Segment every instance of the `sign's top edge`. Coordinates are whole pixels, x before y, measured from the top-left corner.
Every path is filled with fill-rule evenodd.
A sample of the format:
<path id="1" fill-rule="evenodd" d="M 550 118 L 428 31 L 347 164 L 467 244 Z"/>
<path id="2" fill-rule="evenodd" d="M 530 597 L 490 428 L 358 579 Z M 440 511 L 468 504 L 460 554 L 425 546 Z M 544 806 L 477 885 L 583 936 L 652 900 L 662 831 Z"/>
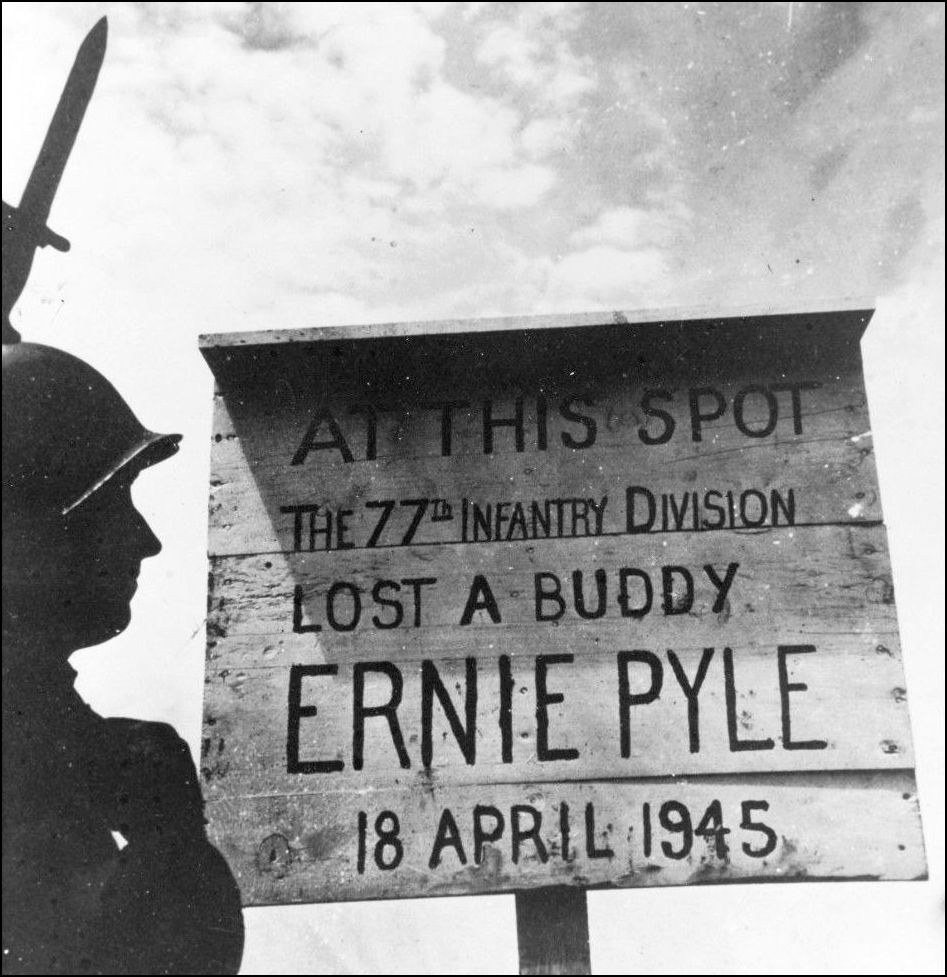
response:
<path id="1" fill-rule="evenodd" d="M 811 302 L 801 308 L 768 304 L 726 307 L 708 305 L 634 310 L 612 310 L 483 318 L 462 318 L 285 328 L 257 331 L 210 333 L 199 335 L 199 348 L 205 350 L 234 347 L 300 343 L 344 339 L 388 338 L 431 335 L 445 335 L 462 332 L 484 332 L 605 325 L 638 325 L 670 322 L 724 320 L 834 313 L 864 313 L 867 321 L 875 309 L 875 299 L 863 296 Z"/>

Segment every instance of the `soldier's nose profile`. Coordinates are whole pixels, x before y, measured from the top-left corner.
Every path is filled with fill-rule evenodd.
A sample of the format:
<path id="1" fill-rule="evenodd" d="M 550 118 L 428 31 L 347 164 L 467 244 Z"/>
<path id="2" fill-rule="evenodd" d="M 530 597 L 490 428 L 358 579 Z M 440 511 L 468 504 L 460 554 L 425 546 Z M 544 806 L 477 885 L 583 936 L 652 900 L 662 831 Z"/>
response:
<path id="1" fill-rule="evenodd" d="M 134 501 L 133 485 L 137 480 L 137 475 L 133 475 L 125 484 L 119 484 L 107 511 L 103 515 L 103 531 L 111 532 L 115 540 L 115 544 L 140 562 L 160 554 L 162 550 L 162 543 L 147 518 Z"/>
<path id="2" fill-rule="evenodd" d="M 162 546 L 161 542 L 155 534 L 147 520 L 139 513 L 140 525 L 140 534 L 143 538 L 142 547 L 145 552 L 143 558 L 146 558 L 159 555 L 162 550 Z"/>

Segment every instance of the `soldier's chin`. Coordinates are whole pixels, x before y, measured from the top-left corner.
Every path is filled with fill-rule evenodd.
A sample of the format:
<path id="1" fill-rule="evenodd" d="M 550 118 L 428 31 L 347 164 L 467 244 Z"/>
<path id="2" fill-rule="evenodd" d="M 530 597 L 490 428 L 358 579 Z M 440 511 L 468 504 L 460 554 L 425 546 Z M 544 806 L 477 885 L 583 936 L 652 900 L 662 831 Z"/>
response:
<path id="1" fill-rule="evenodd" d="M 73 588 L 51 586 L 44 593 L 29 576 L 24 580 L 14 573 L 5 574 L 3 600 L 5 631 L 9 626 L 15 639 L 32 644 L 46 641 L 52 648 L 76 650 L 101 644 L 110 640 L 126 630 L 132 618 L 131 601 L 136 588 L 134 582 L 119 589 L 107 591 L 77 591 Z"/>
<path id="2" fill-rule="evenodd" d="M 79 647 L 93 647 L 104 643 L 114 638 L 126 630 L 131 620 L 131 611 L 129 602 L 117 603 L 91 608 L 76 621 L 75 638 Z"/>

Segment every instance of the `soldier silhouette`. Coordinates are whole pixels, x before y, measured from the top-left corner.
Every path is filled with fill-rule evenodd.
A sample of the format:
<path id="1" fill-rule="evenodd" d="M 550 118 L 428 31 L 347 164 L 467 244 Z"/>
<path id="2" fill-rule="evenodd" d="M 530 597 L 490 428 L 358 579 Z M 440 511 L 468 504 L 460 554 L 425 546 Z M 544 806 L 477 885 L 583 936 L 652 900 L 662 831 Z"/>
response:
<path id="1" fill-rule="evenodd" d="M 84 41 L 20 207 L 4 207 L 3 278 L 3 822 L 3 973 L 16 974 L 232 974 L 238 971 L 244 942 L 239 893 L 225 861 L 207 839 L 197 772 L 185 743 L 168 724 L 99 717 L 78 695 L 68 658 L 74 651 L 104 642 L 127 628 L 140 562 L 159 553 L 161 545 L 131 500 L 131 485 L 141 470 L 174 454 L 181 436 L 147 431 L 111 384 L 82 360 L 49 346 L 20 342 L 7 317 L 25 282 L 36 246 L 68 244 L 45 227 L 50 202 L 104 54 L 105 20 Z"/>

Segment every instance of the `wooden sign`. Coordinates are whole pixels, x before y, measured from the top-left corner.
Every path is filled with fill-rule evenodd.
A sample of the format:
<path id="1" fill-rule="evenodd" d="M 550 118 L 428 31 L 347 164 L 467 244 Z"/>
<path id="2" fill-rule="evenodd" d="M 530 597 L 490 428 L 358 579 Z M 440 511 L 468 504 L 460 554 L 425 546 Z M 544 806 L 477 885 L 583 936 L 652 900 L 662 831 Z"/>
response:
<path id="1" fill-rule="evenodd" d="M 870 310 L 643 322 L 621 313 L 205 336 L 201 346 L 218 382 L 212 446 L 208 639 L 202 772 L 212 839 L 229 860 L 248 905 L 514 891 L 547 886 L 638 886 L 762 880 L 919 878 L 925 875 L 905 685 L 858 346 Z"/>

